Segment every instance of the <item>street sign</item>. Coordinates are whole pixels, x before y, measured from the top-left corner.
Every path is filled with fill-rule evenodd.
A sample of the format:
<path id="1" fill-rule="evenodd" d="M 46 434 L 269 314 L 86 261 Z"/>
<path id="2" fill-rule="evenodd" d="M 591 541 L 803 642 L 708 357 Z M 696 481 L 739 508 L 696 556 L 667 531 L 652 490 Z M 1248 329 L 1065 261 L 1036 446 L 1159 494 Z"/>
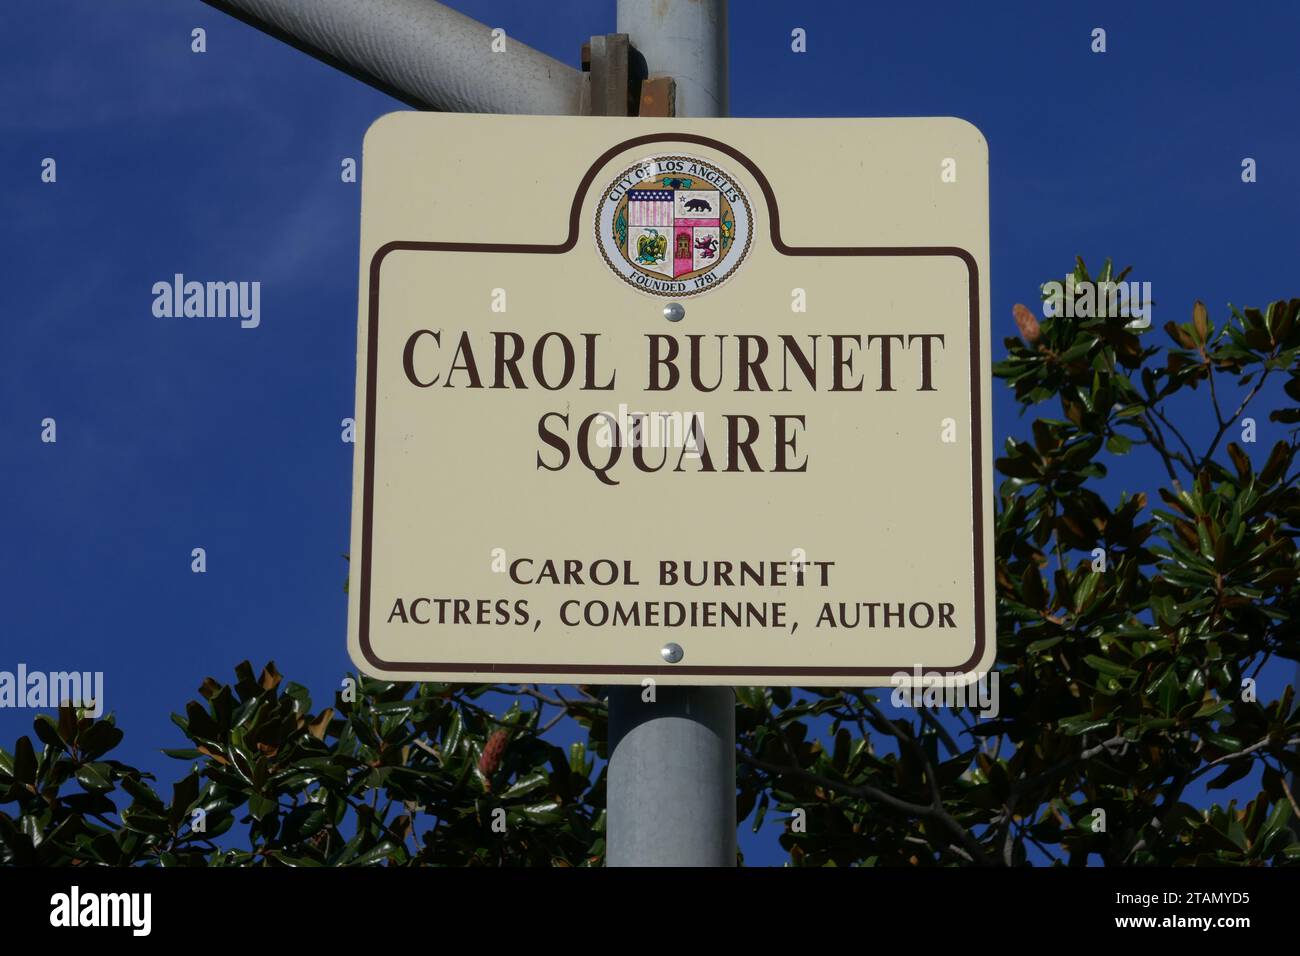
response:
<path id="1" fill-rule="evenodd" d="M 363 672 L 392 679 L 487 682 L 889 685 L 902 673 L 971 680 L 990 668 L 994 653 L 988 304 L 988 147 L 977 129 L 960 119 L 668 120 L 461 115 L 407 112 L 384 116 L 367 133 L 364 150 L 349 650 Z"/>

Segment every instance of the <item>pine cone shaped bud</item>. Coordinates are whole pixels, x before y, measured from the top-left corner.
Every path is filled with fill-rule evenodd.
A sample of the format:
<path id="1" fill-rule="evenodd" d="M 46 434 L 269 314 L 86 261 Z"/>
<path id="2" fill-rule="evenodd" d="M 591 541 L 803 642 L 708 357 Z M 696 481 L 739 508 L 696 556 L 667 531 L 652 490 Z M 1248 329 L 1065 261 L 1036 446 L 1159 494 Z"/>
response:
<path id="1" fill-rule="evenodd" d="M 508 731 L 504 729 L 499 729 L 490 735 L 485 744 L 478 764 L 478 768 L 482 775 L 489 780 L 499 768 L 508 742 Z"/>
<path id="2" fill-rule="evenodd" d="M 1036 345 L 1041 337 L 1041 328 L 1035 316 L 1025 305 L 1017 303 L 1013 308 L 1013 316 L 1022 339 L 1030 346 Z"/>

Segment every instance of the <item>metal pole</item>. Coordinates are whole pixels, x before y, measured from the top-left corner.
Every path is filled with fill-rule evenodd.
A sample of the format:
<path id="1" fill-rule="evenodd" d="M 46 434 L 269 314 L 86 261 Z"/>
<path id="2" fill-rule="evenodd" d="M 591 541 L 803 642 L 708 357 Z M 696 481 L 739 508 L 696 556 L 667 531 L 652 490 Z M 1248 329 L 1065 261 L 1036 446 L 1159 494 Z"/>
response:
<path id="1" fill-rule="evenodd" d="M 1292 778 L 1291 787 L 1293 795 L 1300 794 L 1300 770 L 1292 774 Z M 1295 678 L 1293 685 L 1298 695 L 1300 693 L 1300 662 L 1297 662 Z M 1296 835 L 1300 837 L 1300 817 L 1292 819 L 1291 826 Z M 1296 750 L 1300 750 L 1299 746 Z"/>
<path id="2" fill-rule="evenodd" d="M 705 687 L 656 687 L 656 701 L 643 702 L 641 686 L 611 687 L 609 698 L 611 749 L 607 780 L 606 862 L 608 866 L 686 866 L 733 867 L 736 860 L 735 697 L 731 688 Z"/>
<path id="3" fill-rule="evenodd" d="M 654 702 L 645 701 L 642 686 L 611 688 L 609 699 L 611 750 L 607 781 L 607 866 L 735 866 L 736 857 L 735 697 L 730 687 L 655 687 Z M 632 46 L 644 57 L 650 75 L 671 75 L 676 83 L 676 116 L 724 116 L 728 109 L 726 0 L 617 0 L 617 32 L 629 34 Z M 690 656 L 690 640 L 685 639 L 686 655 Z"/>
<path id="4" fill-rule="evenodd" d="M 562 115 L 579 113 L 584 74 L 507 36 L 496 38 L 502 52 L 494 52 L 492 28 L 431 0 L 206 0 L 210 4 L 414 105 L 455 112 Z"/>
<path id="5" fill-rule="evenodd" d="M 670 75 L 676 82 L 676 115 L 691 117 L 725 116 L 729 114 L 727 0 L 617 0 L 617 32 L 628 34 L 632 45 L 645 59 L 650 75 Z"/>

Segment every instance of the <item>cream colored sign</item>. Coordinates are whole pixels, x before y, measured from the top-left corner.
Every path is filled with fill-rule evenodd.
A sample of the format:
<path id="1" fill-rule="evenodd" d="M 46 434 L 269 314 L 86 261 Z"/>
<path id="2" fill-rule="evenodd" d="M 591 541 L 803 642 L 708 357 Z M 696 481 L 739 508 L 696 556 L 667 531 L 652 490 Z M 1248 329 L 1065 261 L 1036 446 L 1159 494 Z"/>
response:
<path id="1" fill-rule="evenodd" d="M 397 679 L 490 682 L 884 685 L 920 673 L 969 681 L 994 660 L 989 365 L 987 147 L 977 129 L 959 119 L 687 120 L 473 116 L 407 112 L 382 117 L 365 137 L 349 640 L 351 657 L 365 673 Z"/>

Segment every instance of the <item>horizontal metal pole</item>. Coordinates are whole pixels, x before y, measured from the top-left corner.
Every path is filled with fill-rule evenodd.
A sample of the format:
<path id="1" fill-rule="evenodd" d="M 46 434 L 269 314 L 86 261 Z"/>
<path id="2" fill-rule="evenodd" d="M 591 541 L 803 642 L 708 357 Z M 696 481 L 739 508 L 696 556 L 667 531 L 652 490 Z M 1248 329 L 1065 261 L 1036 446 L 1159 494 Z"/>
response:
<path id="1" fill-rule="evenodd" d="M 440 111 L 521 114 L 572 115 L 580 111 L 584 78 L 581 72 L 527 46 L 507 34 L 502 52 L 493 52 L 493 28 L 432 0 L 203 0 L 208 3 L 411 104 Z"/>

